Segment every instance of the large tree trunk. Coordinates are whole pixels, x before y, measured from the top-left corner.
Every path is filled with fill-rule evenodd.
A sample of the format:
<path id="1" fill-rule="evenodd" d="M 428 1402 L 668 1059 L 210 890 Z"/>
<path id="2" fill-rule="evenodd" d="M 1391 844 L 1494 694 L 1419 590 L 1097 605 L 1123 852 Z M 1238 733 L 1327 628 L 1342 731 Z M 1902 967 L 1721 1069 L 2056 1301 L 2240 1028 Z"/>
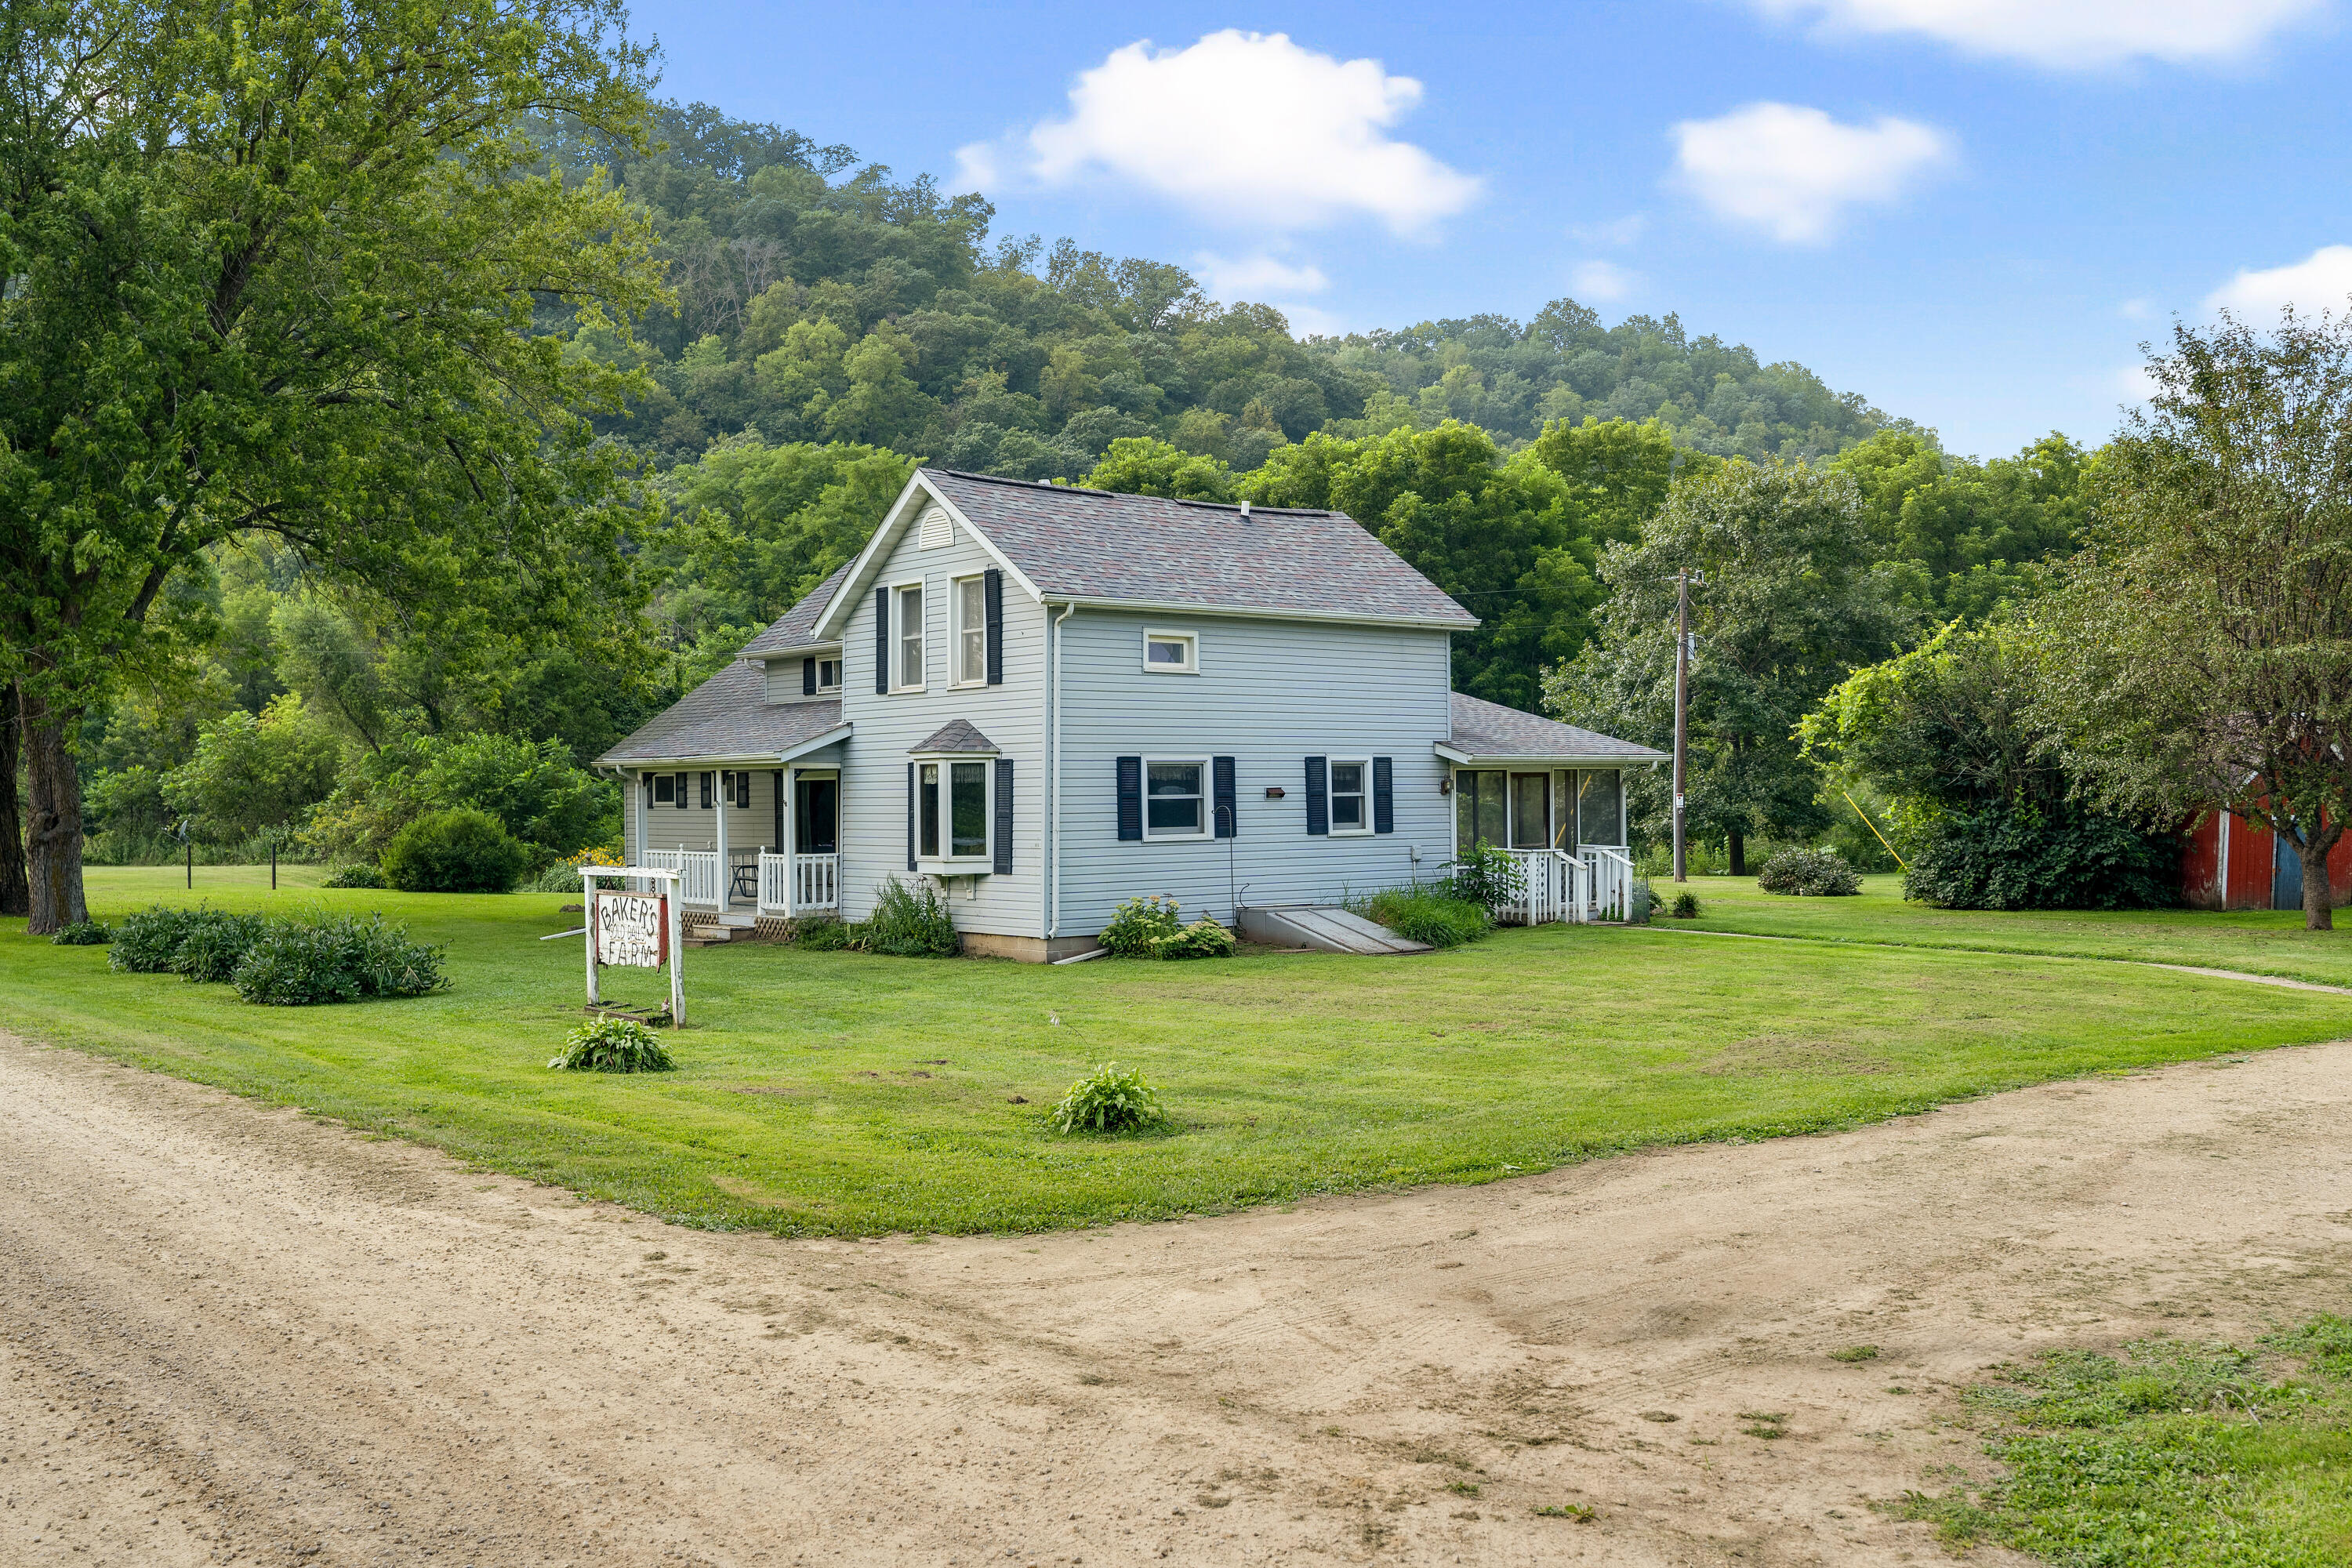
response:
<path id="1" fill-rule="evenodd" d="M 1727 835 L 1728 846 L 1729 874 L 1735 876 L 1744 876 L 1748 874 L 1744 835 L 1739 830 L 1730 830 Z"/>
<path id="2" fill-rule="evenodd" d="M 18 700 L 14 682 L 0 682 L 0 916 L 24 916 L 29 912 L 29 889 L 26 876 L 18 785 L 21 755 Z"/>
<path id="3" fill-rule="evenodd" d="M 28 934 L 53 934 L 65 925 L 88 920 L 82 869 L 82 816 L 79 778 L 71 744 L 80 714 L 51 708 L 41 699 L 23 699 L 20 707 L 30 798 L 30 818 L 26 842 L 30 872 Z"/>
<path id="4" fill-rule="evenodd" d="M 2333 900 L 2326 863 L 2344 829 L 2339 826 L 2331 827 L 2323 835 L 2315 833 L 2301 847 L 2303 906 L 2308 931 L 2332 931 Z"/>

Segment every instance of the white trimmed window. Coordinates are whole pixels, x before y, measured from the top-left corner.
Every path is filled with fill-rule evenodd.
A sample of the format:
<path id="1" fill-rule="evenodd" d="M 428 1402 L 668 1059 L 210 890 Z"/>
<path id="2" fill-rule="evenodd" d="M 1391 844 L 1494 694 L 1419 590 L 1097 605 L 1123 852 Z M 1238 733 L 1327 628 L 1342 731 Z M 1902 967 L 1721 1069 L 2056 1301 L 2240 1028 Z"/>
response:
<path id="1" fill-rule="evenodd" d="M 838 692 L 842 684 L 842 661 L 838 657 L 830 658 L 816 659 L 815 690 L 820 693 Z"/>
<path id="2" fill-rule="evenodd" d="M 920 862 L 983 863 L 991 860 L 990 829 L 992 817 L 992 759 L 968 760 L 943 759 L 918 763 L 918 855 Z"/>
<path id="3" fill-rule="evenodd" d="M 987 616 L 984 578 L 976 575 L 956 579 L 950 587 L 954 616 L 955 683 L 959 685 L 985 684 L 987 678 Z"/>
<path id="4" fill-rule="evenodd" d="M 1329 834 L 1336 836 L 1370 833 L 1373 826 L 1370 810 L 1370 761 L 1367 758 L 1346 759 L 1333 758 L 1328 763 Z"/>
<path id="5" fill-rule="evenodd" d="M 1210 762 L 1204 758 L 1171 759 L 1145 759 L 1143 763 L 1144 805 L 1144 837 L 1154 841 L 1205 838 L 1210 835 L 1206 796 Z"/>
<path id="6" fill-rule="evenodd" d="M 892 686 L 893 690 L 920 690 L 925 685 L 926 663 L 923 584 L 917 583 L 898 587 L 893 593 L 894 664 Z"/>
<path id="7" fill-rule="evenodd" d="M 1143 668 L 1146 672 L 1170 674 L 1199 674 L 1198 638 L 1192 633 L 1148 629 L 1144 632 Z"/>

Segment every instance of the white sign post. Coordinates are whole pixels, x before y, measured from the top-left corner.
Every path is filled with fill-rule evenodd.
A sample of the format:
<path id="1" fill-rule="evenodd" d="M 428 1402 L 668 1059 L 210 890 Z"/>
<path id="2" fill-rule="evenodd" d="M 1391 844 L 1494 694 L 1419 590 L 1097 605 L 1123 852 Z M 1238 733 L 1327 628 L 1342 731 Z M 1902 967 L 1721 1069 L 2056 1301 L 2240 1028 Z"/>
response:
<path id="1" fill-rule="evenodd" d="M 583 866 L 583 899 L 586 912 L 585 950 L 586 1000 L 592 1007 L 600 1005 L 599 965 L 669 969 L 670 1016 L 673 1027 L 686 1025 L 686 1013 L 680 961 L 682 946 L 681 872 L 670 868 Z M 599 888 L 598 879 L 641 879 L 657 884 L 658 891 Z"/>

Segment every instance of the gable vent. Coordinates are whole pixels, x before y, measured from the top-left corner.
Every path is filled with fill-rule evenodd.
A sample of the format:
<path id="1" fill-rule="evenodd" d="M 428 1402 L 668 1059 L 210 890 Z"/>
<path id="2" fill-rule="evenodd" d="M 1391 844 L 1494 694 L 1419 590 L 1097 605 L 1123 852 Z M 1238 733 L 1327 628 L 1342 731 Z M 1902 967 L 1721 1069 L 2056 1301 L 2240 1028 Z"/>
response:
<path id="1" fill-rule="evenodd" d="M 921 515 L 919 524 L 919 548 L 926 550 L 946 546 L 952 542 L 953 530 L 951 521 L 943 509 L 934 506 Z"/>

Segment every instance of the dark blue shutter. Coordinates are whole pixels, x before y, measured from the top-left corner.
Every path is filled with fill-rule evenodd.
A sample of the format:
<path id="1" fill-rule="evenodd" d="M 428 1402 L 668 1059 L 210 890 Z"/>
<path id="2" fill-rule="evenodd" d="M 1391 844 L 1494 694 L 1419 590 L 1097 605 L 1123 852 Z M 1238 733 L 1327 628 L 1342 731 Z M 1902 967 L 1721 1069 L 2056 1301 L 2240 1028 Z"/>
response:
<path id="1" fill-rule="evenodd" d="M 709 771 L 698 773 L 698 793 L 700 808 L 707 810 L 712 809 L 714 805 L 714 776 Z"/>
<path id="2" fill-rule="evenodd" d="M 1213 836 L 1222 838 L 1237 837 L 1237 811 L 1234 757 L 1226 755 L 1213 757 Z"/>
<path id="3" fill-rule="evenodd" d="M 995 763 L 995 795 L 993 817 L 992 868 L 997 875 L 1010 874 L 1013 868 L 1013 763 L 1012 759 L 1000 757 Z"/>
<path id="4" fill-rule="evenodd" d="M 996 569 L 990 569 L 983 574 L 984 611 L 986 619 L 985 637 L 986 683 L 990 685 L 1003 684 L 1003 573 Z"/>
<path id="5" fill-rule="evenodd" d="M 1394 829 L 1392 758 L 1381 756 L 1372 758 L 1372 806 L 1373 826 L 1375 834 L 1392 834 Z"/>
<path id="6" fill-rule="evenodd" d="M 877 694 L 887 694 L 890 689 L 889 673 L 890 639 L 889 635 L 889 589 L 886 586 L 876 590 L 877 657 L 876 689 Z"/>
<path id="7" fill-rule="evenodd" d="M 1307 793 L 1307 832 L 1311 836 L 1328 835 L 1328 805 L 1327 759 L 1321 756 L 1311 756 L 1304 759 Z"/>
<path id="8" fill-rule="evenodd" d="M 1141 756 L 1122 756 L 1116 759 L 1117 775 L 1117 809 L 1118 838 L 1122 841 L 1140 840 L 1143 837 L 1142 762 Z"/>
<path id="9" fill-rule="evenodd" d="M 813 657 L 804 658 L 802 662 L 803 673 L 803 695 L 814 696 L 818 689 L 818 660 Z"/>
<path id="10" fill-rule="evenodd" d="M 908 765 L 907 782 L 907 869 L 911 873 L 917 868 L 917 830 L 919 787 L 918 779 L 918 764 L 910 762 Z"/>
<path id="11" fill-rule="evenodd" d="M 675 775 L 674 803 L 677 809 L 688 809 L 691 803 L 687 773 L 681 773 Z"/>

